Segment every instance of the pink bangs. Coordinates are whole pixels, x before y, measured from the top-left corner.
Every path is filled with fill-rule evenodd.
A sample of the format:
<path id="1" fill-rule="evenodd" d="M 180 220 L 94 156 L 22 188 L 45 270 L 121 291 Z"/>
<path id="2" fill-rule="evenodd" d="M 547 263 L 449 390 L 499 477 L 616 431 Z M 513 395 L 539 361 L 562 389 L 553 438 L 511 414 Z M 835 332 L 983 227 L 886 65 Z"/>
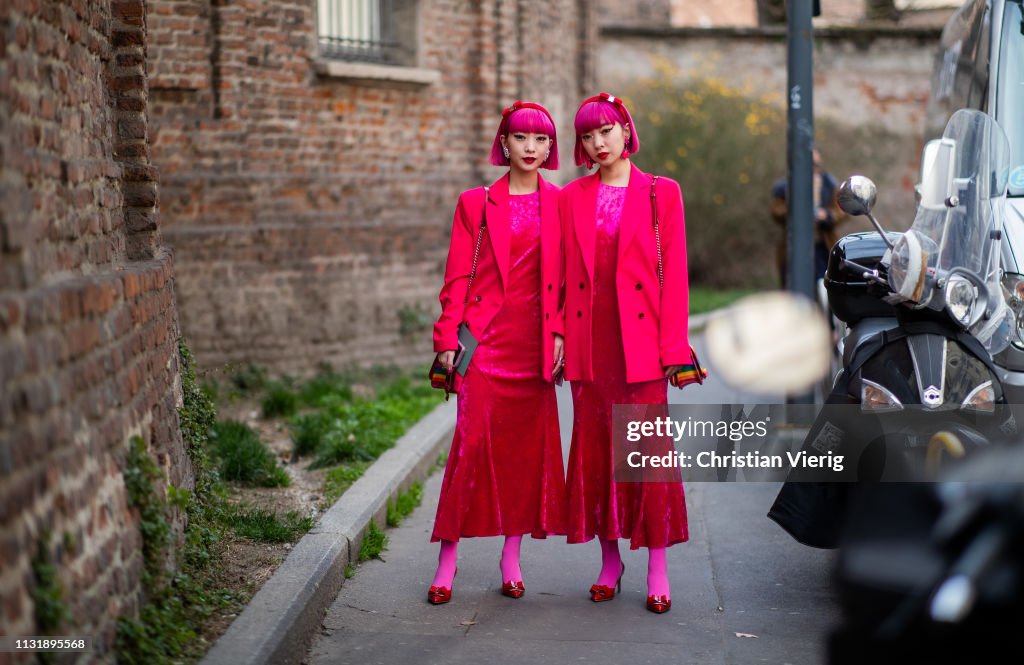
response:
<path id="1" fill-rule="evenodd" d="M 585 133 L 607 124 L 617 122 L 626 126 L 627 120 L 616 105 L 605 101 L 592 101 L 584 104 L 577 112 L 574 124 L 577 135 Z"/>
<path id="2" fill-rule="evenodd" d="M 504 157 L 500 137 L 516 132 L 544 134 L 550 138 L 550 154 L 541 167 L 553 170 L 557 170 L 559 166 L 556 130 L 551 118 L 547 113 L 539 109 L 526 107 L 518 109 L 507 116 L 500 124 L 492 146 L 490 161 L 494 165 L 507 166 L 511 163 Z"/>
<path id="3" fill-rule="evenodd" d="M 510 114 L 508 121 L 508 133 L 519 132 L 545 134 L 554 139 L 556 130 L 549 116 L 542 111 L 532 108 L 522 108 Z"/>
<path id="4" fill-rule="evenodd" d="M 582 144 L 581 135 L 608 124 L 618 123 L 630 129 L 631 136 L 626 148 L 632 155 L 639 151 L 639 141 L 636 129 L 626 108 L 604 100 L 587 101 L 578 109 L 574 123 L 576 138 L 574 153 L 574 158 L 577 166 L 592 166 L 584 148 Z"/>

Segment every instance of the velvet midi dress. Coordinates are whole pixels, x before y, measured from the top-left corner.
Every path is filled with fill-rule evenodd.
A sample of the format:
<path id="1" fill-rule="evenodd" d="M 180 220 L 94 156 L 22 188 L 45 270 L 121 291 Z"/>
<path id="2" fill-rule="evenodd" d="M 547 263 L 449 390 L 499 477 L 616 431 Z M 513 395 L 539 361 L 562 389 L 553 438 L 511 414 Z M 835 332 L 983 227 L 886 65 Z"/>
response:
<path id="1" fill-rule="evenodd" d="M 540 192 L 530 194 L 509 196 L 510 252 L 508 277 L 502 306 L 480 338 L 458 393 L 457 418 L 455 433 L 446 466 L 431 540 L 457 541 L 462 537 L 531 534 L 535 539 L 566 532 L 566 496 L 557 409 L 554 385 L 542 378 L 541 251 Z"/>
<path id="2" fill-rule="evenodd" d="M 594 381 L 572 381 L 574 418 L 567 484 L 569 507 L 567 540 L 571 543 L 587 542 L 595 536 L 606 540 L 628 538 L 631 550 L 643 547 L 665 547 L 688 540 L 687 517 L 681 477 L 677 470 L 666 473 L 663 469 L 656 477 L 678 479 L 673 481 L 617 482 L 612 475 L 615 464 L 612 441 L 612 407 L 616 404 L 666 405 L 667 401 L 667 381 L 663 379 L 628 384 L 616 284 L 616 270 L 619 230 L 627 188 L 601 184 L 597 193 L 592 345 Z M 633 340 L 630 342 L 657 344 L 657 340 Z"/>

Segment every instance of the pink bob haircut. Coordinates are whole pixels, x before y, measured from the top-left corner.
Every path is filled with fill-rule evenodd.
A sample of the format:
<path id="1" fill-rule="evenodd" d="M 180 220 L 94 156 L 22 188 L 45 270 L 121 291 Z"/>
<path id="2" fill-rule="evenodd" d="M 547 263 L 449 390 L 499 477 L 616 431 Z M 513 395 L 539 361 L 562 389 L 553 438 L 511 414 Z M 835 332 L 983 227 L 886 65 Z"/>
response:
<path id="1" fill-rule="evenodd" d="M 516 132 L 545 134 L 551 138 L 550 153 L 547 160 L 542 163 L 541 168 L 557 170 L 559 166 L 556 132 L 553 120 L 549 112 L 542 105 L 531 102 L 516 101 L 502 112 L 502 119 L 493 143 L 490 158 L 491 163 L 498 166 L 509 166 L 510 162 L 504 155 L 500 138 Z"/>
<path id="2" fill-rule="evenodd" d="M 593 163 L 587 154 L 582 143 L 581 135 L 611 123 L 619 123 L 625 128 L 630 128 L 630 139 L 625 148 L 632 155 L 639 151 L 640 145 L 637 131 L 630 114 L 621 99 L 603 91 L 599 95 L 587 99 L 582 103 L 577 112 L 574 121 L 576 136 L 574 155 L 575 165 L 591 168 Z"/>

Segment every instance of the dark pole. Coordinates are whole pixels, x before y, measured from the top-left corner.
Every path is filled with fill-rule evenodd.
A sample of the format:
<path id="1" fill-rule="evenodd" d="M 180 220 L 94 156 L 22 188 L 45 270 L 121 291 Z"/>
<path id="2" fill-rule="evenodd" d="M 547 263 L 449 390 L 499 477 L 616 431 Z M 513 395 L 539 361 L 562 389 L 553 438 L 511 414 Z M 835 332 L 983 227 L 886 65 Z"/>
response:
<path id="1" fill-rule="evenodd" d="M 813 48 L 812 35 L 812 0 L 791 0 L 787 3 L 787 61 L 788 65 L 787 88 L 787 149 L 788 173 L 787 196 L 788 210 L 787 231 L 788 284 L 791 291 L 813 299 L 815 295 L 812 246 L 814 209 L 812 180 L 813 176 L 812 154 L 814 133 L 813 128 L 812 63 Z M 812 396 L 799 396 L 791 400 L 799 403 L 810 402 Z"/>
<path id="2" fill-rule="evenodd" d="M 787 140 L 788 182 L 787 189 L 788 211 L 788 265 L 790 290 L 814 298 L 812 251 L 813 222 L 812 163 L 813 131 L 812 68 L 812 8 L 810 0 L 791 0 L 787 5 L 788 76 L 787 81 L 788 115 Z"/>

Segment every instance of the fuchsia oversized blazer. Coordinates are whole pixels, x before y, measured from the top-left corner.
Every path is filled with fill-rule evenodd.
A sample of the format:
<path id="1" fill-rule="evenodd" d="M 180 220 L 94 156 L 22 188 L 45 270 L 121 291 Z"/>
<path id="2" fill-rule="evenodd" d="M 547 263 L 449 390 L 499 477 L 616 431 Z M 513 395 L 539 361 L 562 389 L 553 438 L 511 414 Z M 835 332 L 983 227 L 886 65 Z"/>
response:
<path id="1" fill-rule="evenodd" d="M 656 247 L 651 206 L 652 176 L 632 165 L 619 231 L 616 278 L 619 314 L 628 383 L 664 379 L 664 367 L 691 362 L 688 336 L 688 285 L 684 211 L 679 183 L 667 177 L 658 177 L 657 200 L 663 260 L 664 288 L 659 288 Z M 571 182 L 561 191 L 560 208 L 565 248 L 565 375 L 570 380 L 593 380 L 595 370 L 591 363 L 592 300 L 596 231 L 596 205 L 600 174 L 596 172 Z"/>
<path id="2" fill-rule="evenodd" d="M 433 340 L 435 352 L 457 349 L 457 329 L 465 316 L 470 332 L 479 340 L 502 306 L 510 259 L 510 227 L 508 217 L 509 177 L 508 173 L 492 185 L 486 203 L 483 187 L 465 191 L 460 196 L 455 214 L 443 285 L 439 298 L 443 312 L 434 326 Z M 543 332 L 542 375 L 547 381 L 552 379 L 553 351 L 553 334 L 564 335 L 563 316 L 560 305 L 563 288 L 562 236 L 558 203 L 559 188 L 539 176 L 541 227 L 541 297 Z M 468 304 L 463 305 L 475 247 L 485 204 L 486 208 L 487 229 L 483 235 L 477 269 L 469 294 Z"/>

